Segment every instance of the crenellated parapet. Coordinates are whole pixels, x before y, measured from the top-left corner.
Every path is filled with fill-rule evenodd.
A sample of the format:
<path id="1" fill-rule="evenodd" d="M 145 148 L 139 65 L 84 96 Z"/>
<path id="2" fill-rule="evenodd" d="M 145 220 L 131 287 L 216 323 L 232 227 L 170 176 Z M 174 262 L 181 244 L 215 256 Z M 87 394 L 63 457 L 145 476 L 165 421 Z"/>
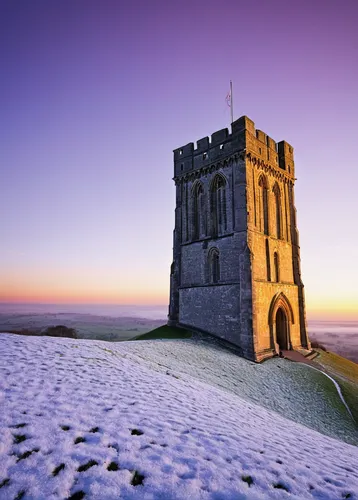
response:
<path id="1" fill-rule="evenodd" d="M 285 141 L 281 141 L 278 145 L 278 149 L 279 165 L 281 169 L 286 171 L 291 175 L 294 177 L 294 166 L 293 151 L 293 147 Z"/>
<path id="2" fill-rule="evenodd" d="M 175 184 L 178 185 L 190 181 L 192 182 L 206 175 L 214 173 L 221 170 L 224 170 L 232 164 L 230 163 L 240 160 L 247 160 L 259 170 L 261 170 L 284 183 L 293 186 L 295 179 L 288 172 L 278 168 L 254 154 L 244 149 L 235 153 L 233 153 L 227 157 L 218 161 L 204 165 L 199 168 L 190 170 L 174 178 Z"/>
<path id="3" fill-rule="evenodd" d="M 203 172 L 203 170 L 212 168 L 214 165 L 223 164 L 230 159 L 237 156 L 238 151 L 249 153 L 273 170 L 282 171 L 291 178 L 294 178 L 293 148 L 285 141 L 277 143 L 266 134 L 260 130 L 255 128 L 255 123 L 246 116 L 243 116 L 231 124 L 231 133 L 229 133 L 228 127 L 215 132 L 211 135 L 198 140 L 195 146 L 193 142 L 174 150 L 174 179 L 176 180 L 182 177 L 192 177 L 197 172 Z"/>

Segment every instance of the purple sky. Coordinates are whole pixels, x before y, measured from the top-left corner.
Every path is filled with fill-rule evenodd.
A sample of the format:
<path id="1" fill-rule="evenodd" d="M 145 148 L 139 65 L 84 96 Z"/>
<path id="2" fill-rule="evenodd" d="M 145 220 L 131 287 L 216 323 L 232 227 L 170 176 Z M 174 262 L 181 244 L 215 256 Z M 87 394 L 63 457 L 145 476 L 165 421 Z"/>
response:
<path id="1" fill-rule="evenodd" d="M 167 303 L 174 217 L 173 149 L 229 125 L 230 115 L 225 100 L 231 78 L 234 83 L 235 118 L 247 114 L 259 128 L 278 141 L 284 139 L 294 146 L 296 157 L 296 198 L 301 245 L 302 268 L 309 312 L 324 310 L 358 313 L 357 215 L 358 65 L 358 2 L 323 0 L 292 2 L 286 0 L 230 1 L 183 1 L 35 0 L 18 2 L 3 0 L 0 5 L 1 195 L 2 201 L 0 267 L 0 300 L 68 300 Z"/>

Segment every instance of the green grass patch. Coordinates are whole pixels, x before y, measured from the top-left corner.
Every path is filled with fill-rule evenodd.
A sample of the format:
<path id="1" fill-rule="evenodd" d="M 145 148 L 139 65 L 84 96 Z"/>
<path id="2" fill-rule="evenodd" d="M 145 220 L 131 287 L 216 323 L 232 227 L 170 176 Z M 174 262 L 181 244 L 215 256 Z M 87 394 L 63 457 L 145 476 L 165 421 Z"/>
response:
<path id="1" fill-rule="evenodd" d="M 24 497 L 26 492 L 25 490 L 20 490 L 22 491 L 19 491 L 17 495 L 14 499 L 15 500 L 20 500 Z"/>
<path id="2" fill-rule="evenodd" d="M 316 392 L 322 394 L 326 403 L 328 407 L 327 410 L 329 410 L 329 407 L 333 408 L 339 412 L 340 416 L 343 420 L 348 420 L 351 424 L 351 420 L 346 408 L 341 400 L 339 396 L 336 388 L 333 382 L 327 376 L 320 372 L 316 370 L 311 370 L 310 379 L 315 383 L 316 387 Z"/>
<path id="3" fill-rule="evenodd" d="M 86 442 L 86 439 L 83 437 L 80 436 L 76 438 L 74 442 L 74 444 L 77 444 Z"/>
<path id="4" fill-rule="evenodd" d="M 85 492 L 81 490 L 79 491 L 77 491 L 70 496 L 67 500 L 82 500 L 85 496 Z"/>
<path id="5" fill-rule="evenodd" d="M 350 410 L 357 425 L 358 425 L 358 364 L 355 363 L 345 358 L 334 353 L 329 352 L 319 351 L 319 355 L 317 361 L 333 379 L 337 382 L 341 389 L 342 394 Z"/>
<path id="6" fill-rule="evenodd" d="M 40 451 L 39 448 L 36 448 L 32 450 L 29 450 L 25 452 L 19 456 L 17 462 L 18 462 L 27 458 L 31 455 L 31 454 L 36 453 Z"/>
<path id="7" fill-rule="evenodd" d="M 119 465 L 115 462 L 112 461 L 108 466 L 107 469 L 109 471 L 118 471 L 119 469 Z"/>
<path id="8" fill-rule="evenodd" d="M 247 483 L 249 487 L 254 483 L 253 478 L 249 475 L 245 475 L 241 477 L 242 481 Z"/>
<path id="9" fill-rule="evenodd" d="M 111 354 L 114 354 L 113 350 L 106 348 L 101 347 L 102 350 Z"/>
<path id="10" fill-rule="evenodd" d="M 65 464 L 63 463 L 60 464 L 60 465 L 55 468 L 52 472 L 53 477 L 54 476 L 57 476 L 61 470 L 63 470 L 65 468 Z"/>
<path id="11" fill-rule="evenodd" d="M 332 376 L 340 386 L 342 394 L 349 408 L 357 425 L 358 425 L 358 385 L 352 383 L 337 376 L 332 375 Z"/>
<path id="12" fill-rule="evenodd" d="M 139 435 L 137 436 L 143 435 L 143 431 L 136 429 L 132 429 L 131 431 L 131 435 Z"/>
<path id="13" fill-rule="evenodd" d="M 0 484 L 0 488 L 1 488 L 8 485 L 10 482 L 10 478 L 5 478 Z"/>
<path id="14" fill-rule="evenodd" d="M 281 489 L 287 492 L 289 492 L 289 490 L 284 484 L 280 483 L 275 483 L 274 485 L 273 483 L 273 488 L 277 489 Z"/>
<path id="15" fill-rule="evenodd" d="M 24 435 L 14 434 L 16 435 L 13 435 L 14 440 L 14 444 L 18 444 L 26 440 L 28 436 Z"/>
<path id="16" fill-rule="evenodd" d="M 191 338 L 192 336 L 191 332 L 182 328 L 173 327 L 166 325 L 161 326 L 144 334 L 135 337 L 130 340 L 142 340 L 163 339 L 182 339 Z"/>
<path id="17" fill-rule="evenodd" d="M 85 464 L 81 465 L 77 470 L 78 472 L 82 472 L 86 471 L 90 468 L 94 466 L 98 465 L 98 462 L 94 460 L 90 460 Z"/>
<path id="18" fill-rule="evenodd" d="M 131 485 L 135 486 L 142 485 L 145 478 L 145 476 L 140 474 L 138 471 L 134 471 L 134 473 L 131 481 Z"/>
<path id="19" fill-rule="evenodd" d="M 358 364 L 351 361 L 337 354 L 330 352 L 325 352 L 321 350 L 317 350 L 319 353 L 319 357 L 315 361 L 322 365 L 329 371 L 334 373 L 347 379 L 354 384 L 358 384 Z"/>

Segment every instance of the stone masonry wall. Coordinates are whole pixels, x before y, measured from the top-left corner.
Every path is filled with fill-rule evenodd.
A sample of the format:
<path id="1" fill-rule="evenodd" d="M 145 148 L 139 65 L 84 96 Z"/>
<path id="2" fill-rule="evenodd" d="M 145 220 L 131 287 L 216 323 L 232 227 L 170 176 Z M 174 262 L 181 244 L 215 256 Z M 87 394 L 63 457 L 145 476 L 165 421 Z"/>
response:
<path id="1" fill-rule="evenodd" d="M 200 329 L 227 340 L 237 345 L 240 345 L 240 309 L 239 298 L 240 292 L 238 283 L 235 285 L 210 285 L 206 287 L 193 287 L 184 289 L 180 289 L 179 297 L 179 320 L 180 324 L 187 325 Z"/>
<path id="2" fill-rule="evenodd" d="M 292 310 L 294 320 L 289 322 L 289 335 L 292 348 L 299 348 L 304 345 L 302 337 L 306 338 L 305 325 L 302 325 L 302 306 L 299 297 L 299 291 L 302 284 L 300 278 L 300 264 L 294 254 L 297 230 L 293 215 L 295 211 L 292 199 L 294 176 L 293 148 L 285 142 L 276 147 L 274 142 L 261 131 L 256 131 L 256 134 L 247 133 L 247 153 L 246 166 L 248 213 L 248 244 L 252 253 L 253 313 L 253 331 L 256 356 L 266 356 L 270 350 L 274 352 L 276 336 L 275 318 L 270 318 L 270 311 L 275 298 L 282 293 Z M 262 208 L 259 179 L 264 177 L 267 188 L 268 220 L 268 234 L 264 234 Z M 276 200 L 274 190 L 278 187 L 280 195 L 280 205 L 281 221 L 279 238 L 277 233 Z M 278 256 L 278 267 L 279 279 L 276 283 L 276 272 L 274 258 L 275 252 Z"/>
<path id="3" fill-rule="evenodd" d="M 238 262 L 240 249 L 238 240 L 232 235 L 231 236 L 223 237 L 212 240 L 201 242 L 196 242 L 182 246 L 181 286 L 184 287 L 210 284 L 209 267 L 209 263 L 208 259 L 209 253 L 212 248 L 218 248 L 220 257 L 220 281 L 224 283 L 239 283 L 239 267 Z"/>

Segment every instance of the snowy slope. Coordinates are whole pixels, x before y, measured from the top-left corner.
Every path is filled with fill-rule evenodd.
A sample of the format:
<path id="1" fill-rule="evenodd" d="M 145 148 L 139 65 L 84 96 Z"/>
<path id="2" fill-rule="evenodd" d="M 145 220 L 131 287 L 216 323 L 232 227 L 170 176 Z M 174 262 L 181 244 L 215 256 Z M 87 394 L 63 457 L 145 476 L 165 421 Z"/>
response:
<path id="1" fill-rule="evenodd" d="M 356 447 L 321 434 L 281 416 L 229 391 L 227 387 L 219 388 L 212 372 L 206 381 L 169 367 L 175 363 L 183 365 L 188 352 L 183 347 L 195 344 L 191 341 L 111 344 L 99 341 L 28 337 L 0 334 L 0 499 L 24 498 L 29 499 L 83 498 L 114 499 L 229 499 L 314 498 L 327 499 L 358 498 L 358 451 Z M 158 365 L 154 358 L 156 349 L 164 349 L 165 344 L 171 353 L 162 354 L 166 367 Z M 209 356 L 210 347 L 196 345 L 196 360 Z"/>
<path id="2" fill-rule="evenodd" d="M 307 366 L 278 358 L 271 359 L 261 364 L 254 363 L 240 357 L 212 342 L 202 342 L 193 340 L 151 341 L 147 340 L 133 343 L 124 343 L 120 350 L 132 357 L 137 356 L 140 361 L 148 363 L 151 368 L 163 371 L 169 370 L 180 374 L 181 378 L 192 377 L 238 395 L 246 400 L 275 411 L 286 417 L 332 437 L 338 438 L 352 444 L 358 444 L 357 430 L 333 386 L 323 374 Z M 333 390 L 329 401 L 324 386 L 328 384 Z"/>

